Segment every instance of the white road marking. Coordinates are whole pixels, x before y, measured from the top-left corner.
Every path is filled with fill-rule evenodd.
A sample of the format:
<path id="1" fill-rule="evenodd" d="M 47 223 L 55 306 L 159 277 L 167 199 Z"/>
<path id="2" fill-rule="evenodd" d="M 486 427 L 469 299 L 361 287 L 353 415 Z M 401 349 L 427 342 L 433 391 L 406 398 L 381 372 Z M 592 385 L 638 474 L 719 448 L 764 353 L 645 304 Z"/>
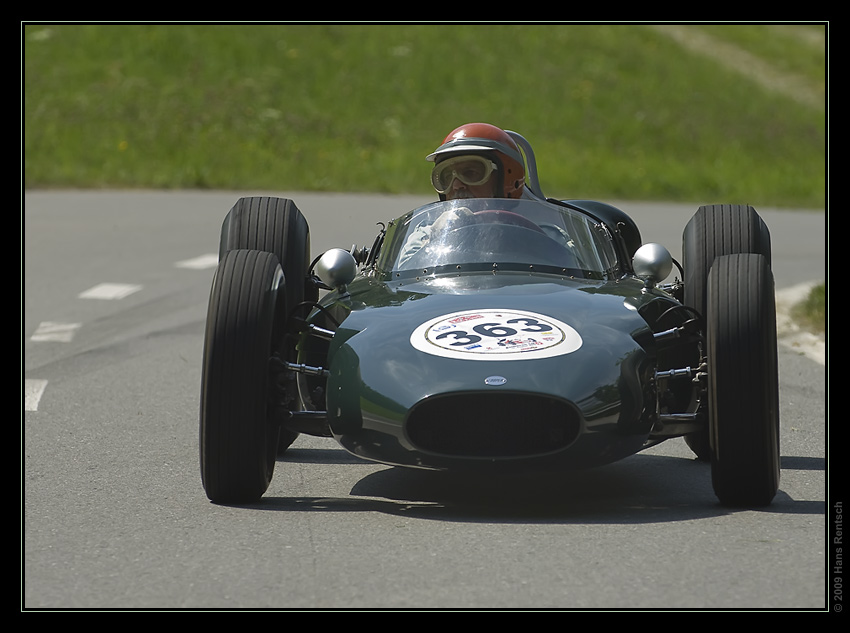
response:
<path id="1" fill-rule="evenodd" d="M 201 256 L 181 261 L 175 263 L 175 267 L 201 270 L 202 269 L 214 268 L 218 263 L 218 254 L 206 254 Z"/>
<path id="2" fill-rule="evenodd" d="M 70 342 L 81 327 L 82 323 L 68 323 L 45 321 L 40 324 L 30 339 L 35 342 Z M 78 299 L 120 300 L 142 289 L 142 285 L 115 283 L 101 283 L 79 294 Z M 24 411 L 37 411 L 40 400 L 48 384 L 48 380 L 32 379 L 25 379 L 24 388 Z M 174 267 L 198 270 L 213 268 L 218 264 L 218 254 L 206 254 L 197 257 L 176 262 Z"/>
<path id="3" fill-rule="evenodd" d="M 24 387 L 24 411 L 37 411 L 40 400 L 48 382 L 47 380 L 33 379 L 26 379 Z"/>
<path id="4" fill-rule="evenodd" d="M 37 342 L 70 342 L 76 332 L 82 324 L 76 323 L 42 322 L 31 337 L 31 340 Z"/>
<path id="5" fill-rule="evenodd" d="M 124 298 L 140 290 L 143 286 L 129 284 L 107 283 L 101 283 L 79 294 L 78 298 L 91 299 L 116 300 Z"/>

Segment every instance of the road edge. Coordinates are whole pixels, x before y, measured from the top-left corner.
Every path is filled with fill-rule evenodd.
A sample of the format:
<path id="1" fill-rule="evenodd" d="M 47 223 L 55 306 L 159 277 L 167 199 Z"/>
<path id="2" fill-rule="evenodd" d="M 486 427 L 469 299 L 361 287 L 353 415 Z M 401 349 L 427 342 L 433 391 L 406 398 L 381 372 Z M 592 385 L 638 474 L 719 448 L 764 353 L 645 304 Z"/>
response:
<path id="1" fill-rule="evenodd" d="M 820 282 L 806 282 L 776 291 L 777 333 L 778 342 L 785 347 L 792 349 L 825 366 L 826 351 L 825 346 L 825 333 L 816 334 L 805 330 L 796 323 L 791 316 L 792 307 L 806 299 L 812 288 Z"/>

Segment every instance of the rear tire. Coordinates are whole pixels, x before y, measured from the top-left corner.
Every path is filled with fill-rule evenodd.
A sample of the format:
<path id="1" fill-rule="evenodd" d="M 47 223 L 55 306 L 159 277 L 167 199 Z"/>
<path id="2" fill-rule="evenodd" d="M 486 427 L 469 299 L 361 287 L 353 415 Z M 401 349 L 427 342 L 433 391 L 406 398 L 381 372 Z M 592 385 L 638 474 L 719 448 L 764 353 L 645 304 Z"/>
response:
<path id="1" fill-rule="evenodd" d="M 270 393 L 269 364 L 278 334 L 275 328 L 275 314 L 285 290 L 283 274 L 276 256 L 271 253 L 249 250 L 233 250 L 226 253 L 215 272 L 209 303 L 203 358 L 200 412 L 200 461 L 202 482 L 209 499 L 216 503 L 240 503 L 256 501 L 266 492 L 273 475 L 279 428 L 270 418 Z"/>
<path id="2" fill-rule="evenodd" d="M 763 254 L 769 269 L 771 265 L 771 247 L 769 230 L 754 208 L 748 205 L 722 205 L 718 204 L 701 206 L 686 226 L 683 235 L 684 303 L 696 310 L 705 317 L 707 276 L 714 261 L 719 256 L 741 253 Z"/>
<path id="3" fill-rule="evenodd" d="M 778 373 L 775 302 L 773 277 L 764 255 L 739 254 L 716 258 L 708 278 L 707 291 L 707 334 L 709 422 L 713 487 L 722 504 L 736 506 L 761 506 L 770 504 L 778 489 L 780 475 Z"/>

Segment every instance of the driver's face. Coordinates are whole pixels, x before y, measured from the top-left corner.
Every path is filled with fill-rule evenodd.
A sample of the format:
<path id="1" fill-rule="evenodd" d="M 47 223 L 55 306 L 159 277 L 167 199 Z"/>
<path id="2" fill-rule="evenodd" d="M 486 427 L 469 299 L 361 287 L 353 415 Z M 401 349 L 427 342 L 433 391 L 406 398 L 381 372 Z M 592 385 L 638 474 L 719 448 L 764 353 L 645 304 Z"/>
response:
<path id="1" fill-rule="evenodd" d="M 446 190 L 445 195 L 448 200 L 475 198 L 489 198 L 496 197 L 495 189 L 496 173 L 494 172 L 487 181 L 478 185 L 468 185 L 462 182 L 459 178 L 455 178 L 449 188 Z"/>

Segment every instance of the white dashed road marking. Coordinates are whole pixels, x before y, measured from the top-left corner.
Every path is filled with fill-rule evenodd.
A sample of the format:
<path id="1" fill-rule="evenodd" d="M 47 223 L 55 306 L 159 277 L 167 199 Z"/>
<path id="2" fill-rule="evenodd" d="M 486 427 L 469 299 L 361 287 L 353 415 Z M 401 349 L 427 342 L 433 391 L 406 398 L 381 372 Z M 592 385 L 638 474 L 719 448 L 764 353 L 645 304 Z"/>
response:
<path id="1" fill-rule="evenodd" d="M 50 321 L 45 321 L 40 323 L 30 340 L 34 342 L 71 342 L 76 332 L 81 328 L 82 324 L 78 323 L 66 323 Z M 113 300 L 120 300 L 141 290 L 141 285 L 117 283 L 101 283 L 79 294 L 77 298 L 86 299 Z M 24 388 L 24 411 L 37 411 L 40 400 L 48 384 L 48 380 L 36 379 L 25 379 Z M 197 257 L 176 262 L 174 267 L 198 270 L 208 269 L 216 266 L 218 262 L 218 254 L 206 254 Z"/>
<path id="2" fill-rule="evenodd" d="M 175 263 L 175 267 L 201 270 L 202 269 L 214 268 L 218 263 L 218 254 L 207 254 L 195 258 L 181 261 Z"/>
<path id="3" fill-rule="evenodd" d="M 37 342 L 70 342 L 76 332 L 83 324 L 75 323 L 42 322 L 38 327 L 30 340 Z"/>
<path id="4" fill-rule="evenodd" d="M 91 288 L 81 293 L 77 297 L 87 299 L 94 299 L 113 300 L 122 299 L 140 290 L 143 286 L 129 284 L 107 283 L 102 283 Z"/>

